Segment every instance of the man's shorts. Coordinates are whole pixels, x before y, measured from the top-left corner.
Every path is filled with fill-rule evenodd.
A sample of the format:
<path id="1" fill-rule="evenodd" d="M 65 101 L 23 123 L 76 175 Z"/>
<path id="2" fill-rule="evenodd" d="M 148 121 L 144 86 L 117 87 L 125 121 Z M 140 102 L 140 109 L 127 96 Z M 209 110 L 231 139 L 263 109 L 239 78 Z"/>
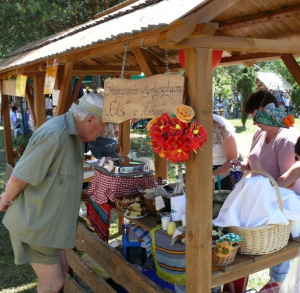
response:
<path id="1" fill-rule="evenodd" d="M 63 250 L 61 249 L 46 247 L 42 247 L 25 243 L 22 242 L 10 234 L 11 241 L 14 253 L 15 259 L 15 264 L 20 265 L 28 263 L 37 263 L 47 265 L 53 265 L 60 262 L 60 252 Z"/>

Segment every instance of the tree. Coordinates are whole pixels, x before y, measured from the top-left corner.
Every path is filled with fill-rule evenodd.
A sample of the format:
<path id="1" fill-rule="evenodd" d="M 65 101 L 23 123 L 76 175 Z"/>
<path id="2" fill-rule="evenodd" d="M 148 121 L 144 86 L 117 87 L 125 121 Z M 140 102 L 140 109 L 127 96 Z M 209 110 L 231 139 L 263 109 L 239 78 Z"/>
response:
<path id="1" fill-rule="evenodd" d="M 243 105 L 246 101 L 248 96 L 254 91 L 255 87 L 255 80 L 256 76 L 255 72 L 253 68 L 245 68 L 243 74 L 242 74 L 237 82 L 237 89 L 240 94 L 241 94 L 242 99 L 242 103 Z M 248 117 L 248 115 L 242 112 L 241 119 L 244 128 Z"/>
<path id="2" fill-rule="evenodd" d="M 107 2 L 109 7 L 125 1 L 123 0 L 114 0 L 110 1 L 98 0 L 13 0 L 1 0 L 0 13 L 0 29 L 1 33 L 0 52 L 0 58 L 1 58 L 23 46 L 31 42 L 39 40 L 43 38 L 83 23 L 91 19 L 95 14 L 105 10 Z"/>

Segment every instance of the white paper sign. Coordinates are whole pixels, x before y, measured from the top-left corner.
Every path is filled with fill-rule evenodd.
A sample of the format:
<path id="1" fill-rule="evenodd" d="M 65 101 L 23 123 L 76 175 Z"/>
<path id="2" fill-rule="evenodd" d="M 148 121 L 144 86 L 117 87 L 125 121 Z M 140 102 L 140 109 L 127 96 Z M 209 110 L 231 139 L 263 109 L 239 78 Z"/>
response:
<path id="1" fill-rule="evenodd" d="M 165 206 L 162 196 L 157 196 L 156 198 L 155 196 L 155 200 L 156 210 L 158 210 L 163 209 Z"/>
<path id="2" fill-rule="evenodd" d="M 103 166 L 105 161 L 105 157 L 102 157 L 101 160 L 100 160 L 98 165 L 101 167 Z"/>
<path id="3" fill-rule="evenodd" d="M 181 221 L 181 217 L 184 213 L 185 215 L 186 207 L 186 197 L 185 195 L 181 195 L 179 196 L 171 197 L 171 209 L 172 221 Z"/>
<path id="4" fill-rule="evenodd" d="M 110 173 L 114 167 L 114 165 L 113 161 L 109 160 L 109 164 L 107 169 Z"/>
<path id="5" fill-rule="evenodd" d="M 52 94 L 52 102 L 53 106 L 56 106 L 58 103 L 59 96 L 60 92 L 60 90 L 53 89 Z"/>

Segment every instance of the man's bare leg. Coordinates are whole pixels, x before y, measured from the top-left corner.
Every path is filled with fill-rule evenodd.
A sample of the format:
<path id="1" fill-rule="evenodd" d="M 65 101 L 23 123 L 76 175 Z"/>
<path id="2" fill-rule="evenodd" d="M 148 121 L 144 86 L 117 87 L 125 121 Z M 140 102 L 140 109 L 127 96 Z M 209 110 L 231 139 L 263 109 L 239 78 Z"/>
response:
<path id="1" fill-rule="evenodd" d="M 63 250 L 60 255 L 60 262 L 56 264 L 52 265 L 47 265 L 35 263 L 30 263 L 35 272 L 38 278 L 38 282 L 37 291 L 39 293 L 57 293 L 63 287 L 64 283 L 68 270 L 68 264 L 66 258 L 65 251 Z"/>

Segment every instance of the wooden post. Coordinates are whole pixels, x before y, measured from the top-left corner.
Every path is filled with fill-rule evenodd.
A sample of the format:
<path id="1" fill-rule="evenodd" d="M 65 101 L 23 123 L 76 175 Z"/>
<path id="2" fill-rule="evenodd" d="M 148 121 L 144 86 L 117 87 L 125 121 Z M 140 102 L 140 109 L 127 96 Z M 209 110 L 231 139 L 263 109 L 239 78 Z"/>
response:
<path id="1" fill-rule="evenodd" d="M 70 88 L 71 79 L 71 75 L 73 67 L 73 63 L 67 63 L 65 66 L 61 82 L 60 87 L 60 93 L 57 107 L 56 108 L 56 116 L 58 116 L 64 113 L 65 113 L 66 104 L 68 103 L 68 96 Z"/>
<path id="2" fill-rule="evenodd" d="M 120 125 L 120 131 L 119 144 L 120 144 L 122 149 L 121 151 L 121 155 L 123 156 L 127 156 L 130 151 L 130 120 L 129 120 L 122 122 Z"/>
<path id="3" fill-rule="evenodd" d="M 185 51 L 186 60 L 187 96 L 187 104 L 191 106 L 196 112 L 195 119 L 204 126 L 207 132 L 208 141 L 198 153 L 189 160 L 186 165 L 187 173 L 186 179 L 187 193 L 187 211 L 186 256 L 186 292 L 211 292 L 212 249 L 211 245 L 212 237 L 212 127 L 213 123 L 212 116 L 212 49 L 190 49 Z"/>
<path id="4" fill-rule="evenodd" d="M 14 167 L 14 163 L 13 148 L 12 139 L 11 128 L 9 103 L 8 95 L 6 95 L 2 94 L 1 103 L 1 113 L 3 121 L 4 133 L 4 137 L 6 153 L 6 162 L 12 166 L 13 167 Z"/>
<path id="5" fill-rule="evenodd" d="M 28 82 L 26 85 L 26 90 L 25 95 L 29 108 L 30 113 L 33 121 L 34 121 L 34 126 L 35 124 L 36 118 L 34 110 L 34 102 L 31 96 L 30 88 L 29 87 Z"/>
<path id="6" fill-rule="evenodd" d="M 33 76 L 34 96 L 34 107 L 35 119 L 34 124 L 36 131 L 46 120 L 45 99 L 44 92 L 44 88 L 45 76 L 40 75 L 36 75 L 34 76 Z"/>
<path id="7" fill-rule="evenodd" d="M 141 69 L 144 73 L 146 77 L 148 77 L 157 74 L 156 69 L 147 50 L 141 49 L 134 49 L 134 53 L 137 60 Z M 155 171 L 156 169 L 155 176 L 156 180 L 158 176 L 164 178 L 162 179 L 167 179 L 167 160 L 163 158 L 162 158 L 157 154 L 155 154 Z"/>
<path id="8" fill-rule="evenodd" d="M 80 76 L 78 79 L 77 83 L 72 99 L 75 104 L 76 101 L 78 96 L 83 80 L 84 76 Z"/>

